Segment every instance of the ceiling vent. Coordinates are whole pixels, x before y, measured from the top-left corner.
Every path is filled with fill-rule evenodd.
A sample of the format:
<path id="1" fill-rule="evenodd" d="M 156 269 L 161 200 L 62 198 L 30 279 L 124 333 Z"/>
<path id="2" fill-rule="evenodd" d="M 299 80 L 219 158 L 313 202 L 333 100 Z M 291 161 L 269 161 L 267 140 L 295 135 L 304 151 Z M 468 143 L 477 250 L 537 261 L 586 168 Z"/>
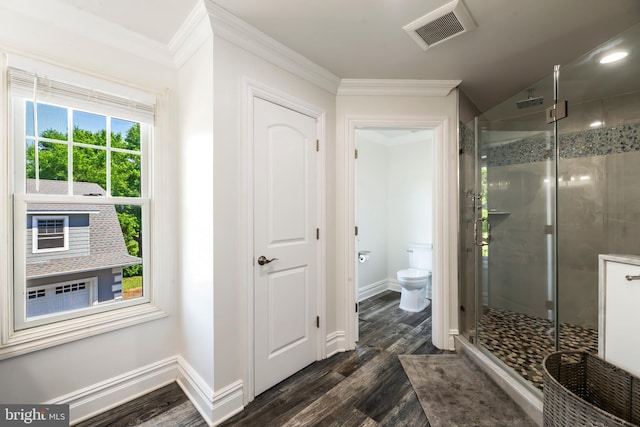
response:
<path id="1" fill-rule="evenodd" d="M 454 0 L 403 27 L 410 37 L 418 43 L 423 50 L 427 50 L 428 48 L 477 27 L 461 0 Z"/>

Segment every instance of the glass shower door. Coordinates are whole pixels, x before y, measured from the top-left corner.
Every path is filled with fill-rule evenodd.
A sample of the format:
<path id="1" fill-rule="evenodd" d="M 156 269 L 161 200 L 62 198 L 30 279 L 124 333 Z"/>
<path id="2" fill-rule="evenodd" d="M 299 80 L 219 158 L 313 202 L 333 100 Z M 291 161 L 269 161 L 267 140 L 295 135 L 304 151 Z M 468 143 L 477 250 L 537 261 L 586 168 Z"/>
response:
<path id="1" fill-rule="evenodd" d="M 599 294 L 599 254 L 640 254 L 640 99 L 640 58 L 637 47 L 640 43 L 640 23 L 567 65 L 557 68 L 554 73 L 477 117 L 461 148 L 460 240 L 461 256 L 461 332 L 498 364 L 529 385 L 542 389 L 542 360 L 549 353 L 558 350 L 598 351 L 600 305 L 604 303 Z M 613 62 L 601 61 L 611 51 L 629 53 Z M 563 104 L 566 99 L 568 105 L 566 118 L 548 108 Z M 474 144 L 469 143 L 469 134 L 473 135 Z M 554 116 L 560 120 L 548 122 Z"/>
<path id="2" fill-rule="evenodd" d="M 477 339 L 479 346 L 519 376 L 537 387 L 542 385 L 542 360 L 545 354 L 555 349 L 554 321 L 555 293 L 554 221 L 555 217 L 555 139 L 553 126 L 546 123 L 545 108 L 553 104 L 551 77 L 540 82 L 477 119 L 476 134 L 475 232 L 476 286 Z"/>
<path id="3" fill-rule="evenodd" d="M 560 154 L 558 164 L 558 301 L 559 350 L 578 349 L 598 353 L 598 308 L 599 304 L 598 283 L 598 254 L 640 254 L 640 245 L 637 237 L 640 233 L 640 131 L 640 81 L 637 77 L 640 61 L 637 48 L 640 42 L 640 25 L 636 25 L 603 45 L 560 69 L 559 82 L 559 99 L 568 101 L 568 116 L 557 122 Z M 627 56 L 615 61 L 602 61 L 610 52 L 628 52 Z"/>

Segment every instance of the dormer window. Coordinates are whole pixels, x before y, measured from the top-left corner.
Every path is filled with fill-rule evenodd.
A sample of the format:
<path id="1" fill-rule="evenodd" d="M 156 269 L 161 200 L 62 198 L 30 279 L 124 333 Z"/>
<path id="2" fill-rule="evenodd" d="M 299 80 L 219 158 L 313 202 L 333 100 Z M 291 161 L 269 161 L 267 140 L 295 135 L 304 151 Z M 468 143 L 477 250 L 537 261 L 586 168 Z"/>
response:
<path id="1" fill-rule="evenodd" d="M 32 252 L 35 253 L 61 251 L 68 250 L 68 240 L 69 220 L 68 216 L 34 216 L 32 219 L 32 241 L 33 243 Z"/>

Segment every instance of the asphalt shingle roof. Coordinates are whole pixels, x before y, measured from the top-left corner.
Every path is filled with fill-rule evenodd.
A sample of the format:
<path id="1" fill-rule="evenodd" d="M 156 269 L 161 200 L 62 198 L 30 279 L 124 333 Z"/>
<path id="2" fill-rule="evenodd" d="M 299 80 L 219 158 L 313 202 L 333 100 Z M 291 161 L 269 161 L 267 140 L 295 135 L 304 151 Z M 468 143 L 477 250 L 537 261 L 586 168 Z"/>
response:
<path id="1" fill-rule="evenodd" d="M 128 254 L 114 205 L 94 204 L 57 204 L 29 203 L 28 212 L 50 212 L 54 215 L 56 211 L 91 211 L 90 218 L 90 256 L 73 257 L 50 260 L 35 260 L 27 264 L 26 269 L 27 277 L 32 278 L 59 275 L 101 269 L 129 266 L 142 263 L 142 259 Z M 35 180 L 27 179 L 27 193 L 54 194 L 67 194 L 67 181 L 39 180 L 39 187 L 37 192 Z M 105 195 L 105 190 L 96 183 L 75 182 L 74 187 L 74 195 L 90 195 L 95 198 L 99 195 Z"/>

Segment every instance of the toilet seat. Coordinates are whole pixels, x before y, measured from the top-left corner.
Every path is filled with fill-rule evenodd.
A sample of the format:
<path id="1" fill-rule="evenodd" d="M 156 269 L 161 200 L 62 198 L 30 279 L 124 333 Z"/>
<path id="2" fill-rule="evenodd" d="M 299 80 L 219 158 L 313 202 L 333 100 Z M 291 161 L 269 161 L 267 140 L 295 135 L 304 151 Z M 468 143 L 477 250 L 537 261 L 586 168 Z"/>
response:
<path id="1" fill-rule="evenodd" d="M 423 281 L 427 279 L 431 275 L 431 271 L 417 269 L 413 268 L 401 270 L 397 271 L 397 276 L 398 280 L 403 281 L 407 283 L 411 283 Z"/>

